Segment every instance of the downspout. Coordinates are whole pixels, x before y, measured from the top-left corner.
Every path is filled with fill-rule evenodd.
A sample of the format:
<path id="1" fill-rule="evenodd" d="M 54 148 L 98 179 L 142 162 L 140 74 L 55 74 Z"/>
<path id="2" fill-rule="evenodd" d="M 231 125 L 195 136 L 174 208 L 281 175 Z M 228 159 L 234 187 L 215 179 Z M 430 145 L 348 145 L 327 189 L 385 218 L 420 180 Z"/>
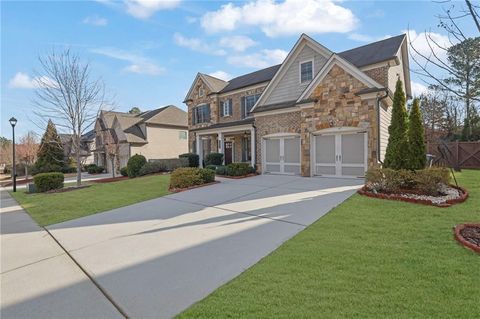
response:
<path id="1" fill-rule="evenodd" d="M 376 101 L 377 113 L 377 153 L 376 151 L 377 158 L 377 162 L 383 165 L 383 163 L 381 160 L 381 156 L 380 152 L 381 146 L 380 136 L 381 138 L 380 127 L 380 103 L 381 101 L 389 96 L 388 91 L 388 89 L 385 89 L 385 95 L 381 97 L 377 95 Z"/>

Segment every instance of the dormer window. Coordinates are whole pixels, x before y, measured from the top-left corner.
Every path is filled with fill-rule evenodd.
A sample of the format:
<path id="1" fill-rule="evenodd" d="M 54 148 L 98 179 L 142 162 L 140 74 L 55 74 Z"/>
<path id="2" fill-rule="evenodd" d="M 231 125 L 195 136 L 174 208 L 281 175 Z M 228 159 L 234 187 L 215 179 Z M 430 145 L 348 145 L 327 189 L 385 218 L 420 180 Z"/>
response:
<path id="1" fill-rule="evenodd" d="M 204 90 L 203 86 L 200 86 L 199 89 L 198 93 L 199 97 L 203 97 L 204 95 Z"/>
<path id="2" fill-rule="evenodd" d="M 313 79 L 313 60 L 307 60 L 309 61 L 304 61 L 300 63 L 300 83 L 304 83 L 309 82 Z"/>

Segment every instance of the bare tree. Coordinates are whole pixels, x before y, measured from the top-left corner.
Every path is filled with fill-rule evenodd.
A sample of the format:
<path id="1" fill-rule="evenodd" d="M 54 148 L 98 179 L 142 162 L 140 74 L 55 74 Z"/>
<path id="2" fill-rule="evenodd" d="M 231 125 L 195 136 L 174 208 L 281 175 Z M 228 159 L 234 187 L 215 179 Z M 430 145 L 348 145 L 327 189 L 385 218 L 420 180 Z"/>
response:
<path id="1" fill-rule="evenodd" d="M 34 132 L 30 130 L 27 134 L 20 138 L 20 143 L 16 147 L 16 152 L 18 155 L 20 161 L 24 164 L 25 168 L 25 178 L 28 179 L 28 167 L 33 165 L 37 158 L 37 154 L 39 147 L 38 141 Z"/>
<path id="2" fill-rule="evenodd" d="M 40 120 L 51 118 L 58 127 L 72 134 L 72 150 L 76 160 L 77 170 L 77 186 L 81 185 L 81 137 L 93 124 L 99 112 L 106 104 L 104 83 L 99 79 L 92 79 L 90 64 L 81 62 L 79 57 L 68 49 L 58 54 L 54 49 L 51 54 L 44 58 L 40 56 L 41 72 L 37 72 L 37 86 L 35 102 L 37 109 L 35 113 Z"/>
<path id="3" fill-rule="evenodd" d="M 104 142 L 106 155 L 107 155 L 111 162 L 112 168 L 112 177 L 115 178 L 115 163 L 118 156 L 119 147 L 115 133 L 113 129 L 108 129 L 103 131 L 103 140 Z"/>

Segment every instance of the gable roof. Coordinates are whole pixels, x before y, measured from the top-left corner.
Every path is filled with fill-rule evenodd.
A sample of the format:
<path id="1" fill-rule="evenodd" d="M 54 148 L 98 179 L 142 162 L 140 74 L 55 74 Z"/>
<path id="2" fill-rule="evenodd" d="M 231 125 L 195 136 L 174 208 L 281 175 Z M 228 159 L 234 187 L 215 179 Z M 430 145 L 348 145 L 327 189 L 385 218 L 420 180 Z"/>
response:
<path id="1" fill-rule="evenodd" d="M 185 103 L 189 98 L 195 86 L 196 82 L 200 79 L 206 84 L 211 92 L 216 93 L 223 89 L 228 83 L 228 82 L 222 80 L 209 75 L 198 72 L 196 76 L 184 100 Z"/>
<path id="2" fill-rule="evenodd" d="M 241 88 L 260 83 L 270 81 L 281 66 L 281 63 L 270 67 L 253 72 L 231 79 L 228 83 L 219 93 L 223 93 L 235 90 Z"/>
<path id="3" fill-rule="evenodd" d="M 406 36 L 407 35 L 403 34 L 397 36 L 375 42 L 362 46 L 338 53 L 340 56 L 344 58 L 357 67 L 361 67 L 393 59 L 396 55 L 402 43 Z"/>

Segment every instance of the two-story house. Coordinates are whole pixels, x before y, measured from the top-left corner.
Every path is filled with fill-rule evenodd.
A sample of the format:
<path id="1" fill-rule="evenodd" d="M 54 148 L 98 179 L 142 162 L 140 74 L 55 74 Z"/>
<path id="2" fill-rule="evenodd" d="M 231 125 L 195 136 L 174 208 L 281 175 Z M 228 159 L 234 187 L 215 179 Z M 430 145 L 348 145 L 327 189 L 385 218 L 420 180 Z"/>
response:
<path id="1" fill-rule="evenodd" d="M 217 151 L 225 153 L 225 163 L 242 161 L 250 163 L 263 173 L 356 177 L 363 176 L 368 167 L 381 163 L 385 153 L 391 115 L 392 93 L 398 78 L 403 82 L 407 97 L 411 95 L 406 35 L 397 36 L 339 53 L 334 53 L 303 33 L 281 65 L 274 66 L 235 78 L 227 82 L 201 73 L 197 75 L 185 99 L 188 109 L 188 119 L 191 150 L 203 157 L 210 152 Z"/>
<path id="2" fill-rule="evenodd" d="M 137 153 L 144 156 L 149 160 L 157 159 L 178 158 L 178 155 L 188 152 L 188 138 L 187 113 L 177 107 L 172 105 L 167 106 L 137 114 L 109 111 L 102 111 L 97 119 L 95 126 L 95 163 L 100 166 L 104 166 L 110 173 L 112 169 L 112 162 L 109 157 L 114 153 L 115 157 L 114 165 L 116 170 L 126 166 L 129 158 Z"/>

